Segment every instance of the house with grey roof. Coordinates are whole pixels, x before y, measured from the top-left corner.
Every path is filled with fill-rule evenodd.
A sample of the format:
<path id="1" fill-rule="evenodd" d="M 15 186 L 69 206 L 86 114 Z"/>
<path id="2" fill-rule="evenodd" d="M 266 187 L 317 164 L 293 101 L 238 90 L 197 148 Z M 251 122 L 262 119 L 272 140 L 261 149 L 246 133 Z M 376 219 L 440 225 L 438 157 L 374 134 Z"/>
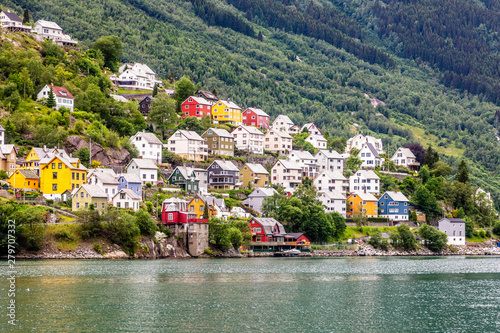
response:
<path id="1" fill-rule="evenodd" d="M 252 231 L 252 242 L 256 244 L 264 242 L 268 243 L 273 242 L 284 242 L 285 238 L 286 232 L 283 225 L 279 222 L 273 218 L 257 217 L 253 217 L 250 221 L 250 227 Z"/>
<path id="2" fill-rule="evenodd" d="M 342 156 L 336 151 L 331 148 L 328 150 L 319 150 L 314 156 L 319 168 L 319 172 L 327 170 L 332 171 L 338 171 L 343 174 L 344 164 L 344 160 Z"/>
<path id="3" fill-rule="evenodd" d="M 373 169 L 377 166 L 381 166 L 383 160 L 380 156 L 378 152 L 375 148 L 371 143 L 367 142 L 362 144 L 362 147 L 357 156 L 362 161 L 361 168 L 367 168 Z"/>
<path id="4" fill-rule="evenodd" d="M 101 187 L 108 197 L 108 201 L 119 191 L 118 188 L 119 182 L 115 176 L 108 172 L 103 172 L 98 170 L 107 170 L 105 169 L 95 169 L 87 178 L 87 183 L 93 185 Z"/>
<path id="5" fill-rule="evenodd" d="M 388 218 L 392 221 L 408 221 L 409 217 L 409 201 L 403 193 L 395 191 L 386 191 L 378 200 L 378 204 L 379 216 Z"/>
<path id="6" fill-rule="evenodd" d="M 0 12 L 0 23 L 3 29 L 4 28 L 14 32 L 31 32 L 32 30 L 31 26 L 23 25 L 22 19 L 15 13 L 10 11 L 10 9 L 6 10 L 8 11 L 4 11 Z"/>
<path id="7" fill-rule="evenodd" d="M 167 181 L 170 184 L 179 186 L 182 189 L 187 192 L 196 193 L 199 191 L 199 179 L 197 179 L 196 175 L 193 168 L 184 166 L 177 166 L 174 170 L 170 176 Z"/>
<path id="8" fill-rule="evenodd" d="M 458 218 L 442 218 L 438 223 L 438 229 L 446 234 L 448 239 L 446 244 L 453 245 L 465 245 L 466 240 L 465 229 L 466 222 L 462 219 Z"/>
<path id="9" fill-rule="evenodd" d="M 125 189 L 131 189 L 136 194 L 140 197 L 142 197 L 142 182 L 138 174 L 127 173 L 117 174 L 118 188 L 118 190 Z"/>
<path id="10" fill-rule="evenodd" d="M 320 173 L 318 177 L 313 180 L 313 184 L 319 192 L 330 192 L 337 191 L 345 195 L 346 195 L 348 188 L 348 181 L 341 172 L 325 170 Z"/>
<path id="11" fill-rule="evenodd" d="M 130 189 L 122 189 L 112 197 L 112 203 L 114 207 L 129 209 L 136 211 L 138 211 L 140 207 L 140 203 L 142 198 L 135 193 L 135 192 Z"/>
<path id="12" fill-rule="evenodd" d="M 360 169 L 350 176 L 349 181 L 349 192 L 361 191 L 365 191 L 372 194 L 378 195 L 380 192 L 380 177 L 372 170 L 364 170 Z"/>
<path id="13" fill-rule="evenodd" d="M 231 161 L 219 160 L 215 160 L 207 169 L 207 177 L 209 186 L 215 189 L 234 189 L 235 186 L 240 186 L 239 182 L 239 170 Z"/>
<path id="14" fill-rule="evenodd" d="M 271 184 L 282 186 L 286 188 L 294 188 L 299 186 L 302 182 L 302 172 L 303 168 L 302 164 L 286 160 L 278 159 L 275 163 L 271 169 Z"/>
<path id="15" fill-rule="evenodd" d="M 212 127 L 211 127 L 202 134 L 202 138 L 206 139 L 206 144 L 208 148 L 208 153 L 214 155 L 234 156 L 234 138 L 232 134 L 227 131 L 228 130 Z"/>
<path id="16" fill-rule="evenodd" d="M 337 190 L 327 191 L 318 192 L 318 199 L 322 202 L 324 209 L 326 213 L 337 212 L 341 214 L 345 219 L 346 215 L 346 199 L 345 195 L 341 192 Z"/>
<path id="17" fill-rule="evenodd" d="M 194 131 L 184 130 L 177 130 L 168 140 L 166 145 L 164 145 L 169 151 L 184 158 L 189 160 L 193 160 L 197 162 L 204 161 L 208 159 L 208 147 L 204 139 L 198 134 Z"/>
<path id="18" fill-rule="evenodd" d="M 416 161 L 416 158 L 412 151 L 408 148 L 400 147 L 394 154 L 391 159 L 396 166 L 401 166 L 406 168 L 410 170 L 417 170 L 421 164 Z"/>
<path id="19" fill-rule="evenodd" d="M 57 23 L 50 21 L 45 20 L 41 19 L 35 22 L 35 29 L 36 33 L 46 39 L 52 40 L 56 45 L 62 46 L 75 47 L 78 43 L 77 41 L 72 39 L 69 35 L 65 34 L 63 30 Z"/>
<path id="20" fill-rule="evenodd" d="M 319 150 L 322 149 L 326 149 L 327 147 L 327 140 L 321 135 L 314 134 L 310 134 L 309 136 L 305 138 L 305 141 L 310 143 L 314 148 Z"/>
<path id="21" fill-rule="evenodd" d="M 134 158 L 129 163 L 126 168 L 127 173 L 135 174 L 139 175 L 143 185 L 147 183 L 151 183 L 152 185 L 156 185 L 158 181 L 158 177 L 157 175 L 158 171 L 158 167 L 156 165 L 152 160 L 148 159 L 144 159 Z"/>
<path id="22" fill-rule="evenodd" d="M 148 133 L 143 130 L 136 133 L 130 140 L 136 147 L 139 153 L 139 157 L 143 159 L 150 159 L 159 165 L 162 161 L 162 152 L 163 144 L 157 136 L 152 133 Z"/>
<path id="23" fill-rule="evenodd" d="M 258 187 L 260 188 L 256 188 L 252 193 L 251 192 L 247 199 L 243 200 L 243 204 L 253 209 L 259 213 L 262 214 L 262 204 L 265 198 L 271 197 L 272 196 L 277 193 L 275 189 L 271 188 L 263 187 Z"/>
<path id="24" fill-rule="evenodd" d="M 96 210 L 103 210 L 107 209 L 108 205 L 108 196 L 102 189 L 102 188 L 96 185 L 85 184 L 77 188 L 72 191 L 72 211 L 75 211 L 86 208 L 90 208 L 91 204 Z"/>
<path id="25" fill-rule="evenodd" d="M 252 154 L 258 154 L 262 155 L 264 148 L 264 134 L 260 130 L 252 126 L 240 125 L 231 132 L 232 136 L 233 134 L 235 147 L 242 150 L 245 150 Z"/>

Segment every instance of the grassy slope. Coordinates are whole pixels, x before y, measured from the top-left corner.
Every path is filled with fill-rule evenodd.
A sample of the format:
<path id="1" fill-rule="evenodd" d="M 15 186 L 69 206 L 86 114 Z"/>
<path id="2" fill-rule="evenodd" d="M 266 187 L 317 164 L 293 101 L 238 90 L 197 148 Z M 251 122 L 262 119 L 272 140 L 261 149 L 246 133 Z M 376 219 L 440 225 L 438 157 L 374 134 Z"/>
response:
<path id="1" fill-rule="evenodd" d="M 367 124 L 375 117 L 375 110 L 363 96 L 365 92 L 386 102 L 393 126 L 411 129 L 415 138 L 424 144 L 440 145 L 438 151 L 457 157 L 463 154 L 464 146 L 457 147 L 455 141 L 439 140 L 438 135 L 445 131 L 453 131 L 448 124 L 452 120 L 468 118 L 475 122 L 485 122 L 497 108 L 474 97 L 461 95 L 440 85 L 435 72 L 423 64 L 419 65 L 407 60 L 397 59 L 399 66 L 394 70 L 368 64 L 322 41 L 268 29 L 254 24 L 256 31 L 262 31 L 265 37 L 263 43 L 228 29 L 208 26 L 194 15 L 190 2 L 178 0 L 164 1 L 139 1 L 143 9 L 131 5 L 132 1 L 101 0 L 90 3 L 73 0 L 39 1 L 18 0 L 5 2 L 17 10 L 29 6 L 35 20 L 42 17 L 57 21 L 66 31 L 80 40 L 83 47 L 87 47 L 100 36 L 114 34 L 120 36 L 125 45 L 123 61 L 145 61 L 156 71 L 164 76 L 173 71 L 177 76 L 188 75 L 208 89 L 216 88 L 222 97 L 228 97 L 244 106 L 259 106 L 274 116 L 282 112 L 289 114 L 297 122 L 314 121 L 334 135 L 349 135 L 352 123 L 358 123 L 362 131 L 374 133 L 380 132 Z M 473 167 L 473 181 L 500 196 L 500 174 L 491 170 L 487 170 L 478 165 Z M 390 141 L 393 150 L 407 139 L 378 133 L 386 142 Z M 493 140 L 493 129 L 489 126 L 487 131 L 478 134 Z M 300 56 L 301 62 L 288 60 L 290 54 Z M 412 104 L 414 94 L 420 97 L 419 106 Z M 237 11 L 218 0 L 218 5 Z M 372 43 L 380 42 L 373 38 Z"/>

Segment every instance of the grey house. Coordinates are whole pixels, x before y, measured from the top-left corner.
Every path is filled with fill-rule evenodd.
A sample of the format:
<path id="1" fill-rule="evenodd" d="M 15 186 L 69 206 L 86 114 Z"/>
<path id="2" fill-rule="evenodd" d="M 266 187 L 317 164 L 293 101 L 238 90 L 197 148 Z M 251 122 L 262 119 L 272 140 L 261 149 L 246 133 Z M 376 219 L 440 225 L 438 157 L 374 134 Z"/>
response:
<path id="1" fill-rule="evenodd" d="M 465 221 L 459 218 L 443 218 L 438 223 L 438 229 L 441 231 L 446 233 L 448 237 L 448 241 L 447 244 L 452 245 L 465 245 Z"/>
<path id="2" fill-rule="evenodd" d="M 236 186 L 239 179 L 239 169 L 230 161 L 219 160 L 215 160 L 207 169 L 207 175 L 208 185 L 215 189 L 232 189 Z"/>
<path id="3" fill-rule="evenodd" d="M 262 214 L 262 204 L 264 199 L 271 196 L 275 193 L 278 193 L 272 188 L 256 188 L 248 197 L 247 199 L 242 202 L 245 205 L 255 210 L 261 214 Z"/>

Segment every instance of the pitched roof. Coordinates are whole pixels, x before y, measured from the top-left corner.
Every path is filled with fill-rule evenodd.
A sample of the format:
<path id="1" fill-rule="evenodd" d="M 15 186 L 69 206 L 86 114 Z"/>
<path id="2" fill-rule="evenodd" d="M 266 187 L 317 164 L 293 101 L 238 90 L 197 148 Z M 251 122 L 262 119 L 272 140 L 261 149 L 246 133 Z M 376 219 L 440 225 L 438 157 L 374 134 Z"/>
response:
<path id="1" fill-rule="evenodd" d="M 255 173 L 262 174 L 269 174 L 269 173 L 261 164 L 257 164 L 247 163 L 244 165 L 248 166 L 248 168 Z"/>
<path id="2" fill-rule="evenodd" d="M 378 201 L 378 199 L 372 194 L 367 192 L 367 193 L 360 191 L 356 191 L 351 194 L 352 195 L 356 194 L 357 195 L 364 201 Z"/>
<path id="3" fill-rule="evenodd" d="M 315 139 L 317 141 L 328 141 L 321 135 L 312 134 L 310 135 L 305 139 L 311 141 L 313 139 Z"/>
<path id="4" fill-rule="evenodd" d="M 29 179 L 39 179 L 39 177 L 34 171 L 26 169 L 15 169 L 18 171 L 26 178 Z"/>
<path id="5" fill-rule="evenodd" d="M 368 179 L 380 179 L 380 177 L 372 170 L 363 170 L 361 169 L 357 171 L 349 178 L 356 177 L 358 173 L 362 174 L 358 177 L 362 177 Z"/>
<path id="6" fill-rule="evenodd" d="M 218 98 L 211 92 L 200 89 L 198 90 L 197 90 L 195 94 L 200 94 L 204 96 L 204 98 L 206 98 L 212 100 L 218 100 Z"/>
<path id="7" fill-rule="evenodd" d="M 126 183 L 142 183 L 142 182 L 139 175 L 137 174 L 123 173 L 117 175 L 118 179 L 122 177 L 128 182 Z"/>
<path id="8" fill-rule="evenodd" d="M 313 125 L 317 128 L 317 126 L 313 123 L 307 123 L 303 125 L 301 129 L 302 131 L 305 127 L 308 131 Z M 318 129 L 319 131 L 319 128 Z"/>
<path id="9" fill-rule="evenodd" d="M 332 190 L 334 191 L 322 191 L 318 193 L 329 198 L 330 199 L 345 200 L 346 198 L 341 192 L 337 190 Z M 376 202 L 376 199 L 375 200 Z"/>
<path id="10" fill-rule="evenodd" d="M 220 198 L 216 198 L 212 196 L 201 196 L 204 202 L 209 205 L 219 207 L 223 212 L 225 209 L 225 203 L 224 199 Z"/>
<path id="11" fill-rule="evenodd" d="M 278 192 L 273 188 L 269 188 L 261 187 L 260 188 L 256 188 L 250 193 L 249 197 L 267 196 L 271 196 Z"/>
<path id="12" fill-rule="evenodd" d="M 8 11 L 3 11 L 4 14 L 12 21 L 22 22 L 21 18 L 16 14 L 12 12 L 11 13 L 9 9 Z"/>
<path id="13" fill-rule="evenodd" d="M 178 130 L 169 138 L 172 138 L 175 134 L 175 133 L 179 132 L 189 140 L 205 141 L 204 140 L 204 139 L 194 131 Z"/>
<path id="14" fill-rule="evenodd" d="M 1 124 L 0 125 L 0 131 L 5 131 L 5 130 Z"/>
<path id="15" fill-rule="evenodd" d="M 263 135 L 263 133 L 258 129 L 256 127 L 243 125 L 239 125 L 238 127 L 234 129 L 231 133 L 235 133 L 239 128 L 241 128 L 252 134 L 261 135 Z"/>
<path id="16" fill-rule="evenodd" d="M 261 116 L 265 116 L 269 117 L 269 115 L 262 110 L 258 108 L 247 108 L 245 111 L 245 112 L 249 110 L 253 112 L 257 115 Z"/>
<path id="17" fill-rule="evenodd" d="M 262 218 L 255 217 L 251 218 L 260 224 L 261 224 L 264 229 L 264 231 L 266 235 L 273 234 L 273 228 L 277 223 L 280 234 L 281 235 L 282 235 L 286 234 L 285 230 L 282 224 L 273 218 L 267 218 L 261 217 Z"/>
<path id="18" fill-rule="evenodd" d="M 92 173 L 91 177 L 94 176 L 102 181 L 103 184 L 107 184 L 118 185 L 119 183 L 117 180 L 117 178 L 111 174 L 106 172 L 95 172 L 93 173 Z"/>
<path id="19" fill-rule="evenodd" d="M 281 162 L 286 169 L 289 169 L 302 170 L 302 168 L 301 164 L 294 162 L 286 160 L 281 160 L 281 159 L 276 162 L 276 163 Z"/>
<path id="20" fill-rule="evenodd" d="M 13 151 L 11 150 L 16 150 L 17 153 L 17 148 L 12 144 L 3 144 L 5 145 L 0 145 L 0 153 L 7 154 L 9 154 Z"/>
<path id="21" fill-rule="evenodd" d="M 305 150 L 292 150 L 287 157 L 288 158 L 290 158 L 293 153 L 297 159 L 312 159 L 314 160 L 315 158 L 309 151 Z"/>
<path id="22" fill-rule="evenodd" d="M 202 136 L 206 134 L 207 134 L 208 131 L 212 131 L 215 134 L 220 137 L 228 137 L 233 138 L 233 136 L 228 131 L 224 129 L 216 128 L 210 127 L 212 128 L 207 129 L 202 135 Z"/>
<path id="23" fill-rule="evenodd" d="M 182 166 L 177 166 L 176 168 L 182 175 L 185 179 L 188 179 L 193 173 L 194 175 L 194 169 L 190 167 Z M 175 171 L 174 169 L 174 172 L 171 174 L 173 175 Z"/>
<path id="24" fill-rule="evenodd" d="M 465 223 L 467 222 L 460 218 L 444 218 L 440 220 L 439 219 L 438 223 L 443 221 L 448 220 L 449 222 L 456 223 Z"/>
<path id="25" fill-rule="evenodd" d="M 66 88 L 52 85 L 53 86 L 48 86 L 51 87 L 54 94 L 59 97 L 70 98 L 74 98 L 74 97 Z"/>
<path id="26" fill-rule="evenodd" d="M 405 157 L 410 158 L 416 159 L 415 155 L 412 152 L 409 148 L 400 147 L 402 148 L 398 148 L 398 149 L 395 153 L 392 158 L 396 158 L 398 156 L 396 156 L 398 152 L 403 154 Z"/>
<path id="27" fill-rule="evenodd" d="M 346 180 L 345 176 L 340 172 L 336 170 L 330 171 L 332 170 L 325 170 L 321 172 L 317 178 L 317 179 L 321 177 L 322 177 L 323 174 L 330 179 L 341 180 Z"/>
<path id="28" fill-rule="evenodd" d="M 181 104 L 183 104 L 190 99 L 192 99 L 199 104 L 207 105 L 211 106 L 213 104 L 209 102 L 206 99 L 202 97 L 190 96 Z"/>
<path id="29" fill-rule="evenodd" d="M 34 24 L 39 24 L 43 27 L 52 29 L 61 30 L 63 29 L 56 23 L 51 21 L 48 21 L 41 19 Z"/>
<path id="30" fill-rule="evenodd" d="M 142 132 L 138 131 L 133 137 L 142 136 L 148 143 L 153 144 L 163 145 L 163 144 L 159 138 L 157 136 L 152 133 L 147 132 L 143 131 Z"/>
<path id="31" fill-rule="evenodd" d="M 127 169 L 133 161 L 134 162 L 135 162 L 139 168 L 144 169 L 153 169 L 157 170 L 158 168 L 152 159 L 143 159 L 135 158 L 131 160 L 127 166 Z"/>
<path id="32" fill-rule="evenodd" d="M 366 143 L 362 144 L 364 145 L 368 146 L 367 147 L 371 152 L 374 156 L 376 158 L 380 158 L 380 157 L 378 153 L 374 147 L 371 143 L 366 142 Z"/>
<path id="33" fill-rule="evenodd" d="M 403 193 L 399 192 L 390 191 L 386 191 L 382 196 L 381 198 L 387 194 L 388 195 L 395 201 L 409 201 Z"/>
<path id="34" fill-rule="evenodd" d="M 305 236 L 305 234 L 303 233 L 286 233 L 285 236 L 286 238 L 290 238 L 297 239 L 303 235 Z"/>
<path id="35" fill-rule="evenodd" d="M 108 196 L 103 190 L 102 188 L 97 185 L 83 184 L 80 188 L 76 189 L 75 189 L 74 193 L 76 193 L 81 189 L 83 188 L 91 197 L 96 197 L 96 198 L 100 197 L 103 198 L 107 198 Z"/>
<path id="36" fill-rule="evenodd" d="M 238 109 L 242 110 L 241 109 L 238 105 L 233 102 L 229 100 L 220 100 L 216 103 L 222 102 L 220 103 L 223 103 L 230 108 Z"/>
<path id="37" fill-rule="evenodd" d="M 281 114 L 274 120 L 274 122 L 279 118 L 281 118 L 285 125 L 286 124 L 292 124 L 292 125 L 294 124 L 288 116 Z"/>
<path id="38" fill-rule="evenodd" d="M 141 200 L 142 198 L 136 194 L 133 190 L 129 189 L 122 189 L 112 197 L 113 202 L 117 196 L 121 193 L 124 193 L 130 197 L 130 199 L 135 200 Z"/>
<path id="39" fill-rule="evenodd" d="M 215 161 L 211 164 L 216 163 L 217 163 L 221 169 L 231 171 L 238 171 L 239 173 L 239 169 L 230 161 L 220 160 L 213 160 Z"/>
<path id="40" fill-rule="evenodd" d="M 292 138 L 290 134 L 289 133 L 284 131 L 279 131 L 281 130 L 271 128 L 266 134 L 267 135 L 272 135 L 271 132 L 274 132 L 277 136 L 282 137 L 288 138 Z"/>
<path id="41" fill-rule="evenodd" d="M 319 150 L 316 154 L 315 156 L 319 154 L 320 153 L 324 154 L 327 158 L 330 158 L 341 159 L 342 157 L 338 152 L 332 149 L 333 150 Z"/>
<path id="42" fill-rule="evenodd" d="M 47 153 L 44 157 L 40 159 L 40 165 L 44 164 L 48 164 L 52 162 L 53 160 L 57 158 L 58 159 L 70 169 L 75 170 L 87 170 L 87 168 L 82 164 L 78 167 L 73 166 L 69 160 L 59 154 Z"/>

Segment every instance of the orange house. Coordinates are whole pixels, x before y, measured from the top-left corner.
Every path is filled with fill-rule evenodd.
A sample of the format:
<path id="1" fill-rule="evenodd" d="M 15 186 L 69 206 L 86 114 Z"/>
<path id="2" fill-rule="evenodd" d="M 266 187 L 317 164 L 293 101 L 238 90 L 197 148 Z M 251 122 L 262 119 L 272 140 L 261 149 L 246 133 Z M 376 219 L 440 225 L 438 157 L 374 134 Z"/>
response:
<path id="1" fill-rule="evenodd" d="M 373 195 L 369 193 L 361 192 L 353 192 L 347 199 L 348 206 L 347 215 L 351 217 L 356 215 L 360 215 L 368 217 L 378 217 L 378 202 L 377 198 Z"/>

